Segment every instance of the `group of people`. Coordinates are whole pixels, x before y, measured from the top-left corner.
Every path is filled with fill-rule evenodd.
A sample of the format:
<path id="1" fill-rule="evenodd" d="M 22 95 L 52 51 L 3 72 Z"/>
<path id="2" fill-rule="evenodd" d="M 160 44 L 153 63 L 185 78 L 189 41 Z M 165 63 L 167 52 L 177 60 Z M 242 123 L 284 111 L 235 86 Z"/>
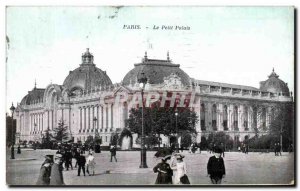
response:
<path id="1" fill-rule="evenodd" d="M 63 170 L 69 170 L 69 168 L 73 169 L 72 159 L 74 158 L 76 161 L 74 168 L 77 168 L 77 176 L 81 176 L 81 171 L 85 177 L 86 173 L 90 176 L 95 176 L 95 167 L 96 163 L 95 161 L 94 152 L 92 148 L 88 151 L 87 157 L 85 153 L 85 148 L 81 147 L 74 148 L 68 147 L 59 147 L 55 155 L 46 155 L 45 160 L 42 165 L 40 169 L 40 174 L 38 180 L 36 184 L 39 185 L 64 185 L 62 173 Z M 116 153 L 117 149 L 115 145 L 111 145 L 109 149 L 110 149 L 111 157 L 110 162 L 112 162 L 113 157 L 117 163 Z"/>
<path id="2" fill-rule="evenodd" d="M 168 155 L 162 158 L 160 163 L 157 164 L 153 169 L 154 173 L 158 173 L 157 178 L 155 182 L 155 184 L 190 184 L 189 177 L 188 179 L 187 172 L 187 167 L 185 162 L 183 161 L 184 155 L 180 153 L 172 153 L 172 155 Z M 222 159 L 221 154 L 224 151 L 220 148 L 215 148 L 214 151 L 214 155 L 209 158 L 207 165 L 207 173 L 210 178 L 212 183 L 215 184 L 221 184 L 222 178 L 224 178 L 225 174 L 225 166 L 223 158 Z M 167 163 L 167 160 L 170 160 L 170 163 Z"/>

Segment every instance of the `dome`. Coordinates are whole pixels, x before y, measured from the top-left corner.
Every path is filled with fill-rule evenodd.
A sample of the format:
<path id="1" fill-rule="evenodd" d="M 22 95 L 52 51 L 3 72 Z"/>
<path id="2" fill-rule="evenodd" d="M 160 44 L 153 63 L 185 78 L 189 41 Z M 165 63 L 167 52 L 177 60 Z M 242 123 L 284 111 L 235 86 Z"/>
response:
<path id="1" fill-rule="evenodd" d="M 286 83 L 280 79 L 279 80 L 279 75 L 276 74 L 273 68 L 271 75 L 267 76 L 270 78 L 268 80 L 260 82 L 260 89 L 263 91 L 268 91 L 274 93 L 283 93 L 285 95 L 289 95 L 289 89 Z"/>
<path id="2" fill-rule="evenodd" d="M 190 85 L 190 78 L 184 71 L 179 68 L 181 66 L 178 64 L 173 64 L 171 60 L 169 58 L 169 53 L 167 59 L 167 60 L 148 59 L 147 56 L 147 51 L 145 54 L 144 60 L 143 58 L 142 63 L 134 64 L 135 67 L 124 76 L 122 84 L 124 85 L 128 85 L 134 83 L 141 77 L 141 73 L 144 73 L 145 77 L 147 77 L 148 81 L 148 83 L 153 84 L 159 84 L 164 83 L 164 78 L 168 77 L 175 74 L 176 75 L 180 78 L 182 85 L 186 86 Z"/>
<path id="3" fill-rule="evenodd" d="M 93 62 L 94 58 L 92 54 L 88 51 L 90 50 L 88 48 L 87 50 L 82 56 L 82 63 L 79 68 L 75 69 L 76 70 L 71 71 L 64 81 L 63 84 L 64 87 L 73 92 L 75 91 L 90 90 L 100 86 L 102 87 L 105 86 L 110 86 L 113 84 L 112 83 L 106 72 L 101 70 L 102 69 L 97 68 Z"/>
<path id="4" fill-rule="evenodd" d="M 30 105 L 38 103 L 42 103 L 43 102 L 43 98 L 45 90 L 46 89 L 42 89 L 34 87 L 35 88 L 31 91 L 29 91 L 27 95 L 22 99 L 20 104 L 23 105 Z"/>

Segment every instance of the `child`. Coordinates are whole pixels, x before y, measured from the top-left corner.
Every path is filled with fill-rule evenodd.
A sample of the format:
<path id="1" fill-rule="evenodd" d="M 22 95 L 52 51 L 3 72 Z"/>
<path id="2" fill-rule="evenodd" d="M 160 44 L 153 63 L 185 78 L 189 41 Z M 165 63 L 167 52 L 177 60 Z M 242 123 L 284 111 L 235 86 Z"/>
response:
<path id="1" fill-rule="evenodd" d="M 216 147 L 214 156 L 210 157 L 207 165 L 207 169 L 208 175 L 210 175 L 211 182 L 214 184 L 221 184 L 222 178 L 226 177 L 225 176 L 225 167 L 223 158 L 221 157 L 222 149 Z"/>

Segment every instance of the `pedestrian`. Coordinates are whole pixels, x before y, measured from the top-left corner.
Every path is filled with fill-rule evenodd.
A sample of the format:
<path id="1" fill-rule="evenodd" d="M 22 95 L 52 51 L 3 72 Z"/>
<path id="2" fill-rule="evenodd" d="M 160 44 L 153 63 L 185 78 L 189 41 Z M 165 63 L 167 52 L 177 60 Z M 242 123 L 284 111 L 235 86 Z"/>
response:
<path id="1" fill-rule="evenodd" d="M 280 156 L 278 155 L 282 156 L 281 151 L 281 147 L 280 143 L 277 143 L 277 155 Z"/>
<path id="2" fill-rule="evenodd" d="M 110 161 L 111 163 L 113 158 L 115 159 L 115 162 L 117 162 L 116 153 L 116 146 L 112 145 L 110 147 L 111 158 Z"/>
<path id="3" fill-rule="evenodd" d="M 18 145 L 17 150 L 17 154 L 21 154 L 21 150 L 20 145 Z"/>
<path id="4" fill-rule="evenodd" d="M 245 154 L 248 154 L 249 150 L 249 145 L 247 143 L 245 149 Z"/>
<path id="5" fill-rule="evenodd" d="M 210 175 L 211 182 L 214 184 L 221 184 L 222 178 L 226 177 L 225 176 L 225 167 L 223 158 L 221 157 L 222 149 L 216 147 L 214 156 L 211 156 L 209 159 L 207 166 L 207 172 L 209 177 Z"/>
<path id="6" fill-rule="evenodd" d="M 278 148 L 277 143 L 275 143 L 274 148 L 275 157 L 276 156 L 278 156 Z"/>
<path id="7" fill-rule="evenodd" d="M 176 167 L 172 169 L 174 169 L 176 170 L 176 174 L 174 180 L 174 184 L 190 184 L 187 174 L 187 169 L 186 164 L 183 160 L 183 159 L 185 156 L 179 153 L 175 153 L 175 157 L 177 161 L 176 162 Z"/>
<path id="8" fill-rule="evenodd" d="M 78 165 L 78 175 L 76 176 L 80 176 L 81 168 L 85 177 L 85 169 L 86 159 L 84 155 L 85 154 L 81 152 L 80 156 L 79 156 L 77 161 Z"/>
<path id="9" fill-rule="evenodd" d="M 62 165 L 62 155 L 60 154 L 56 154 L 55 157 L 54 162 L 51 168 L 50 183 L 50 185 L 64 185 L 63 175 L 62 170 L 63 170 Z"/>
<path id="10" fill-rule="evenodd" d="M 46 155 L 45 158 L 45 160 L 41 166 L 40 171 L 40 173 L 38 179 L 36 183 L 36 185 L 49 185 L 50 183 L 51 167 L 53 163 L 53 155 Z"/>
<path id="11" fill-rule="evenodd" d="M 225 147 L 223 143 L 221 143 L 221 147 L 220 147 L 222 150 L 223 159 L 225 156 Z"/>
<path id="12" fill-rule="evenodd" d="M 74 152 L 74 157 L 76 161 L 74 168 L 77 168 L 78 163 L 78 159 L 80 155 L 80 150 L 78 147 Z"/>
<path id="13" fill-rule="evenodd" d="M 71 150 L 66 150 L 65 155 L 65 166 L 66 170 L 70 170 L 69 169 L 70 166 L 73 171 L 72 160 L 72 155 Z"/>
<path id="14" fill-rule="evenodd" d="M 293 152 L 293 144 L 290 144 L 289 149 L 288 147 L 289 153 Z"/>
<path id="15" fill-rule="evenodd" d="M 162 158 L 160 163 L 157 164 L 153 169 L 154 173 L 158 173 L 157 178 L 155 182 L 155 184 L 172 184 L 172 181 L 173 171 L 170 166 L 166 161 L 172 157 L 169 155 Z"/>
<path id="16" fill-rule="evenodd" d="M 91 175 L 94 176 L 95 172 L 94 173 L 95 169 L 95 163 L 96 165 L 95 160 L 95 159 L 93 155 L 93 151 L 92 150 L 89 154 L 89 156 L 87 158 L 87 172 L 89 175 L 90 177 Z"/>

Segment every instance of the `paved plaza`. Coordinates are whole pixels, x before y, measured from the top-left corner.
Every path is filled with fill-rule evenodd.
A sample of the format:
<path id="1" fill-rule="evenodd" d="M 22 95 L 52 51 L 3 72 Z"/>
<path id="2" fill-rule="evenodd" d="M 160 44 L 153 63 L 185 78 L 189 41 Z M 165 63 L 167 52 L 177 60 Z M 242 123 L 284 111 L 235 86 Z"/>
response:
<path id="1" fill-rule="evenodd" d="M 63 171 L 64 179 L 66 185 L 153 185 L 155 181 L 157 174 L 153 173 L 153 167 L 161 160 L 154 157 L 154 151 L 147 151 L 147 162 L 148 168 L 144 169 L 139 169 L 140 159 L 140 152 L 136 151 L 118 151 L 117 156 L 118 162 L 110 162 L 110 155 L 109 151 L 102 151 L 104 152 L 95 154 L 96 164 L 95 176 L 77 176 L 77 169 L 67 171 Z M 244 184 L 265 184 L 263 185 L 283 184 L 287 185 L 292 183 L 294 179 L 294 153 L 282 153 L 282 156 L 274 156 L 274 153 L 249 153 L 248 155 L 236 152 L 227 152 L 224 159 L 226 170 L 226 176 L 223 180 L 223 185 Z M 7 150 L 6 160 L 7 172 L 7 184 L 12 185 L 35 185 L 39 172 L 40 167 L 44 159 L 44 154 L 54 154 L 56 150 L 22 150 L 22 154 L 15 154 L 16 160 L 10 160 L 10 154 Z M 212 154 L 204 151 L 200 154 L 191 154 L 184 150 L 184 160 L 187 164 L 188 175 L 192 185 L 211 185 L 207 174 L 206 165 L 209 158 Z M 73 159 L 73 165 L 76 163 Z"/>

